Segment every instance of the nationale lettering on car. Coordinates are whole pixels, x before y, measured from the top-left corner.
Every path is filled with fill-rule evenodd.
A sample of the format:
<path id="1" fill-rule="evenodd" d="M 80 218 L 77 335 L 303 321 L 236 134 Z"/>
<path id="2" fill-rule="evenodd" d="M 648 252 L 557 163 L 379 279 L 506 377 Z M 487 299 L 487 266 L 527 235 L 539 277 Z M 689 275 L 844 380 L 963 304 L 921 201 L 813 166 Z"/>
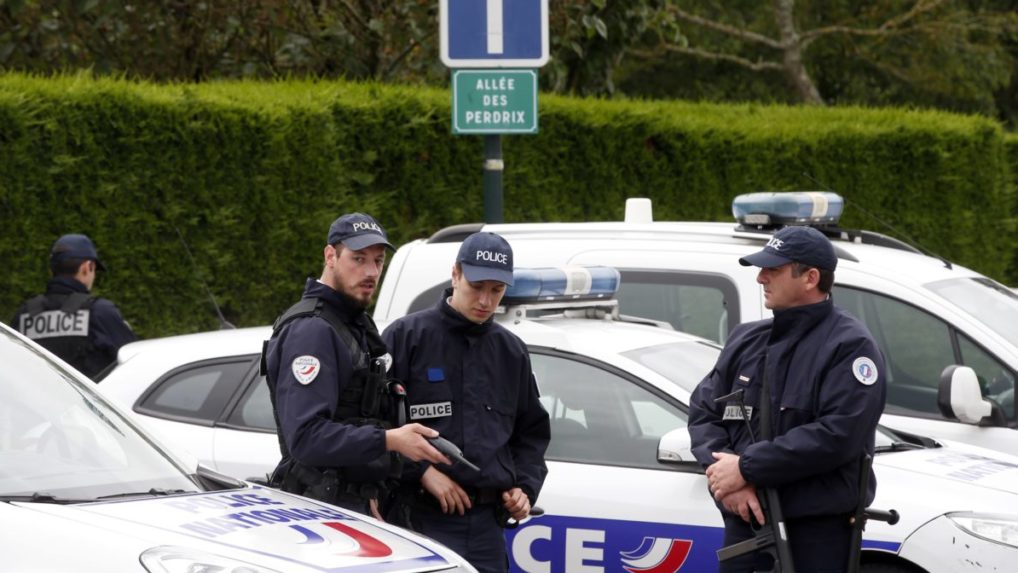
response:
<path id="1" fill-rule="evenodd" d="M 451 401 L 437 403 L 410 405 L 410 418 L 415 420 L 419 419 L 452 416 L 452 408 Z"/>

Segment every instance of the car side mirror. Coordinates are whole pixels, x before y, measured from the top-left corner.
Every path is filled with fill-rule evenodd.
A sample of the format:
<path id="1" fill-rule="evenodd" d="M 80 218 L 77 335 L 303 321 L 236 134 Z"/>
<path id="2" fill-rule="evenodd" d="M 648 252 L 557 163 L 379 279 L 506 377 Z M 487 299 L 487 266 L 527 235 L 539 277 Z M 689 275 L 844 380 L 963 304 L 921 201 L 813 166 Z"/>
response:
<path id="1" fill-rule="evenodd" d="M 657 456 L 658 462 L 675 466 L 681 471 L 693 473 L 703 473 L 704 470 L 691 451 L 691 440 L 687 428 L 683 427 L 669 431 L 659 439 Z"/>
<path id="2" fill-rule="evenodd" d="M 978 424 L 987 417 L 991 417 L 992 424 L 1000 425 L 1004 417 L 1001 407 L 990 400 L 983 398 L 975 371 L 969 367 L 957 365 L 950 365 L 942 372 L 938 389 L 938 396 L 937 401 L 940 412 L 949 419 L 955 419 L 968 424 Z"/>

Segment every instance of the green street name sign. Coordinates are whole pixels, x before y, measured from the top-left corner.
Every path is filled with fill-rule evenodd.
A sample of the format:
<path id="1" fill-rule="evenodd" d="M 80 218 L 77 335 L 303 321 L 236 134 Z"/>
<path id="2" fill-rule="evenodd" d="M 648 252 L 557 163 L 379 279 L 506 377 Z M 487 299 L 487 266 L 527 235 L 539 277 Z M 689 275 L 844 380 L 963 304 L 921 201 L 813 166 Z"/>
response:
<path id="1" fill-rule="evenodd" d="M 452 132 L 458 134 L 538 133 L 537 111 L 537 76 L 535 70 L 454 70 L 452 76 L 453 89 Z"/>

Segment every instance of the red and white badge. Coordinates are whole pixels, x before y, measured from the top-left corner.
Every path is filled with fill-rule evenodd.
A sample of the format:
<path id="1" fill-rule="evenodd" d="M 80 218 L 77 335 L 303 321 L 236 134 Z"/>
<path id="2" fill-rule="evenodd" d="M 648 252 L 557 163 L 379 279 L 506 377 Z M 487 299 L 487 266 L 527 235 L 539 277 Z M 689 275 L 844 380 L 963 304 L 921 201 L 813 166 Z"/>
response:
<path id="1" fill-rule="evenodd" d="M 320 361 L 316 357 L 309 355 L 305 355 L 295 358 L 291 365 L 292 371 L 294 376 L 300 384 L 305 385 L 310 384 L 317 376 L 321 369 Z"/>
<path id="2" fill-rule="evenodd" d="M 859 382 L 865 385 L 871 385 L 875 383 L 878 377 L 878 373 L 877 368 L 873 360 L 867 357 L 860 357 L 855 359 L 852 365 L 852 370 L 854 375 Z"/>

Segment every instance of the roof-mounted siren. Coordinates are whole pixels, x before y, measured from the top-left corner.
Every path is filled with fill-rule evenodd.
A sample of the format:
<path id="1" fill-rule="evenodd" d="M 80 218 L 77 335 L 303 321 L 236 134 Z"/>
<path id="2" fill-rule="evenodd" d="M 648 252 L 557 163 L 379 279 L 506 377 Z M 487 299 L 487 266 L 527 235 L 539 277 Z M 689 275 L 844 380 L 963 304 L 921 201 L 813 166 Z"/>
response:
<path id="1" fill-rule="evenodd" d="M 732 201 L 732 214 L 743 228 L 762 229 L 790 225 L 823 226 L 836 226 L 843 211 L 844 201 L 840 195 L 830 192 L 816 192 L 799 191 L 795 192 L 759 192 L 739 195 Z"/>
<path id="2" fill-rule="evenodd" d="M 651 199 L 647 198 L 626 198 L 624 222 L 629 223 L 649 223 L 653 222 L 652 205 Z"/>
<path id="3" fill-rule="evenodd" d="M 599 266 L 582 267 L 578 266 L 545 268 L 518 268 L 514 270 L 514 285 L 507 288 L 502 300 L 502 305 L 551 302 L 572 301 L 608 300 L 614 298 L 620 283 L 620 272 L 613 267 Z"/>

